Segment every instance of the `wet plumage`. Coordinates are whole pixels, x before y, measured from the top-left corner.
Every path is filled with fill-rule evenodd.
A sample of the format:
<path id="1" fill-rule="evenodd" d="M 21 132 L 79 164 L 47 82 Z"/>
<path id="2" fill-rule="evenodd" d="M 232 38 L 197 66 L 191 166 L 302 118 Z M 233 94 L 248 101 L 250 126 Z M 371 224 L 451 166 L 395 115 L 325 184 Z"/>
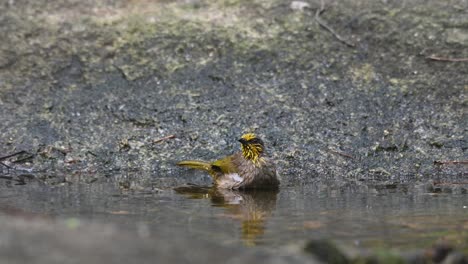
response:
<path id="1" fill-rule="evenodd" d="M 262 140 L 252 133 L 248 133 L 243 135 L 239 140 L 241 144 L 241 151 L 221 159 L 211 162 L 191 160 L 178 162 L 178 165 L 206 171 L 212 176 L 215 184 L 218 188 L 231 189 L 270 188 L 276 188 L 279 184 L 275 165 L 265 154 L 265 148 Z"/>

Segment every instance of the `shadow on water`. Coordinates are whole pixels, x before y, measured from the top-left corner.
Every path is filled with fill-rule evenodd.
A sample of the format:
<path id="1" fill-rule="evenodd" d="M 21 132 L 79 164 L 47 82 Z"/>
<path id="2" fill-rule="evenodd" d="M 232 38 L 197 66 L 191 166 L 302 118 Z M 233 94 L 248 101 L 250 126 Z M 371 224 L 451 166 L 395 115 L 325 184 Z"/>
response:
<path id="1" fill-rule="evenodd" d="M 278 189 L 274 190 L 248 190 L 244 191 L 220 189 L 213 187 L 207 187 L 191 185 L 187 186 L 178 187 L 174 189 L 177 193 L 182 194 L 191 199 L 209 199 L 213 206 L 224 208 L 226 212 L 224 216 L 230 218 L 237 220 L 241 222 L 241 238 L 246 246 L 257 246 L 261 240 L 261 236 L 265 233 L 266 226 L 266 222 L 276 208 Z"/>

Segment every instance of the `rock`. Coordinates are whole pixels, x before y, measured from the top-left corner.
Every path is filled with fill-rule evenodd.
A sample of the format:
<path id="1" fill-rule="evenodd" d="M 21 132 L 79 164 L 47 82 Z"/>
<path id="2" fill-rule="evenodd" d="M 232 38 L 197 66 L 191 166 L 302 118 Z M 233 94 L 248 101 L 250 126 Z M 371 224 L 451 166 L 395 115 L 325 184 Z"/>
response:
<path id="1" fill-rule="evenodd" d="M 297 11 L 301 11 L 305 9 L 305 8 L 309 8 L 310 6 L 310 4 L 306 2 L 300 1 L 292 1 L 290 5 L 290 8 Z"/>
<path id="2" fill-rule="evenodd" d="M 429 256 L 432 260 L 435 263 L 439 263 L 443 261 L 453 250 L 453 247 L 446 243 L 442 242 L 436 244 L 426 252 L 427 256 Z"/>
<path id="3" fill-rule="evenodd" d="M 329 263 L 333 264 L 334 263 L 338 264 L 345 263 L 349 263 L 349 260 L 344 254 L 333 242 L 326 240 L 310 240 L 306 245 L 304 250 L 325 263 Z"/>

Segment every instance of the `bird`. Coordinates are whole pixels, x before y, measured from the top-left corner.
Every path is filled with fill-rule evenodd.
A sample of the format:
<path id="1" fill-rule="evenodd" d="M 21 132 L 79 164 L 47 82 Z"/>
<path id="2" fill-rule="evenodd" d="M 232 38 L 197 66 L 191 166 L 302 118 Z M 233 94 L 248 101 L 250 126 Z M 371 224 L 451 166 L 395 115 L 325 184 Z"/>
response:
<path id="1" fill-rule="evenodd" d="M 269 188 L 273 189 L 277 189 L 280 184 L 276 167 L 273 161 L 266 156 L 264 142 L 253 133 L 246 133 L 238 140 L 241 144 L 241 151 L 235 153 L 231 155 L 212 162 L 201 161 L 197 160 L 187 160 L 178 162 L 177 165 L 205 171 L 209 173 L 213 180 L 215 187 L 223 189 L 265 189 Z"/>

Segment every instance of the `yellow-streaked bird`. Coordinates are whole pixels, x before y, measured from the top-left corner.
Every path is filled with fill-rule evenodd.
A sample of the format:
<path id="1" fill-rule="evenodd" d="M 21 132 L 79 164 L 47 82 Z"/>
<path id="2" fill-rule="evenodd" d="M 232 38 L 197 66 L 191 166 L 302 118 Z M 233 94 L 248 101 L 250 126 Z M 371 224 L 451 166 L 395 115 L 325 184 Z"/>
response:
<path id="1" fill-rule="evenodd" d="M 193 160 L 181 161 L 177 165 L 207 171 L 213 179 L 216 187 L 227 189 L 247 189 L 270 188 L 278 188 L 279 182 L 275 165 L 269 158 L 265 157 L 265 148 L 262 140 L 252 133 L 243 134 L 239 141 L 241 144 L 241 151 L 221 159 L 211 162 Z"/>

